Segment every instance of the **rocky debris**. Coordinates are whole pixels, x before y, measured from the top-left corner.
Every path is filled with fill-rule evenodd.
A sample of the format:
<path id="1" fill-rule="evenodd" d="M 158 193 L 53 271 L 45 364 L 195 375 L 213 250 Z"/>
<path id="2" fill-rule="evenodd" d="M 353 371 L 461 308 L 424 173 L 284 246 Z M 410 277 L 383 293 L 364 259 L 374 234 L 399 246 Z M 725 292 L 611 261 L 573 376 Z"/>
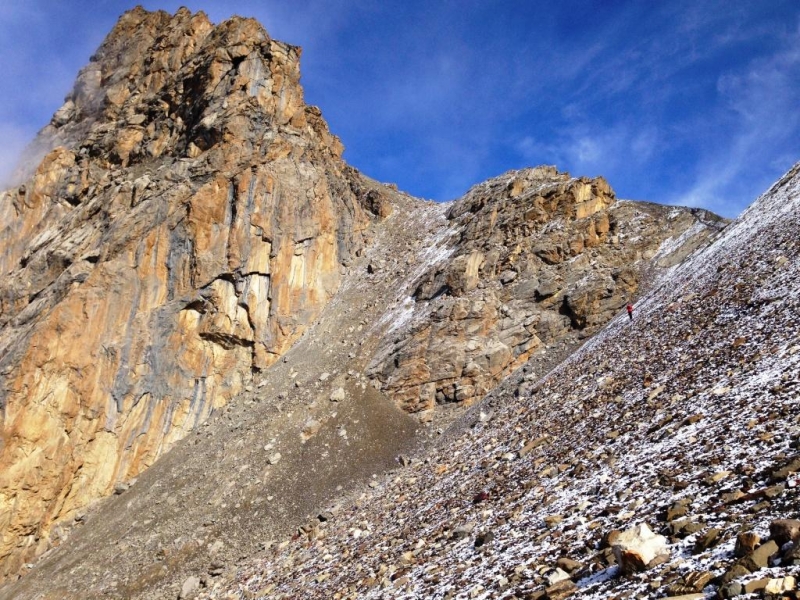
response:
<path id="1" fill-rule="evenodd" d="M 573 560 L 567 557 L 560 557 L 556 563 L 558 568 L 562 569 L 568 573 L 572 573 L 577 571 L 583 567 L 582 563 Z"/>
<path id="2" fill-rule="evenodd" d="M 785 576 L 787 577 L 775 578 L 770 578 L 764 588 L 764 595 L 779 595 L 796 590 L 796 579 L 792 576 Z"/>
<path id="3" fill-rule="evenodd" d="M 544 590 L 544 597 L 548 600 L 561 600 L 571 596 L 578 592 L 577 586 L 570 579 L 565 579 L 553 584 Z"/>
<path id="4" fill-rule="evenodd" d="M 761 540 L 759 535 L 757 533 L 750 531 L 740 533 L 737 537 L 734 549 L 734 556 L 741 558 L 751 554 L 759 544 Z"/>
<path id="5" fill-rule="evenodd" d="M 693 571 L 681 577 L 674 583 L 668 586 L 666 591 L 669 596 L 677 596 L 677 597 L 699 593 L 707 586 L 714 577 L 712 573 L 708 571 Z"/>
<path id="6" fill-rule="evenodd" d="M 571 579 L 570 578 L 569 574 L 557 566 L 556 568 L 546 570 L 543 574 L 543 576 L 547 584 L 547 585 L 551 587 L 557 583 L 564 581 Z"/>
<path id="7" fill-rule="evenodd" d="M 484 532 L 476 536 L 474 547 L 478 548 L 489 545 L 494 539 L 494 534 L 490 531 Z"/>
<path id="8" fill-rule="evenodd" d="M 749 571 L 754 572 L 767 567 L 770 559 L 778 553 L 779 548 L 774 540 L 770 540 L 758 546 L 751 552 L 745 555 L 738 563 Z"/>
<path id="9" fill-rule="evenodd" d="M 704 552 L 718 544 L 720 541 L 721 529 L 715 527 L 711 527 L 700 536 L 698 538 L 692 550 L 693 553 L 698 554 Z"/>

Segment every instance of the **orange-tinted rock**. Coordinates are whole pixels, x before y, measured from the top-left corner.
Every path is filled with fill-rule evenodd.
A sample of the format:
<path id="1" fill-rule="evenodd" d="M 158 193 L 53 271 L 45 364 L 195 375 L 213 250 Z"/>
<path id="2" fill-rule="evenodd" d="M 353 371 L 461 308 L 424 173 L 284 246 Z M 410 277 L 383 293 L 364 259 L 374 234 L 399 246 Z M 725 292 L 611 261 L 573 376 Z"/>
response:
<path id="1" fill-rule="evenodd" d="M 339 287 L 341 265 L 363 244 L 369 223 L 389 212 L 379 190 L 367 189 L 357 172 L 341 163 L 342 144 L 330 134 L 318 108 L 304 106 L 299 80 L 299 49 L 274 41 L 254 20 L 234 18 L 216 27 L 201 13 L 150 13 L 138 8 L 125 14 L 80 76 L 71 95 L 31 148 L 45 157 L 22 185 L 0 195 L 0 271 L 0 371 L 3 415 L 0 466 L 0 580 L 43 550 L 50 526 L 137 474 L 242 389 L 254 370 L 268 368 L 305 330 Z"/>

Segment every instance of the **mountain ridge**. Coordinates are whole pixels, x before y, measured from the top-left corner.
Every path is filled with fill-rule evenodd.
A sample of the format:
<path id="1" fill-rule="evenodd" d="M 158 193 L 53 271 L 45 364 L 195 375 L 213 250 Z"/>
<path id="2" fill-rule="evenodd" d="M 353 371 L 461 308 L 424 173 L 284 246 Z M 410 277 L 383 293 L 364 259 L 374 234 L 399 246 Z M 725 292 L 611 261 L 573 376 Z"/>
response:
<path id="1" fill-rule="evenodd" d="M 381 490 L 383 473 L 420 460 L 452 422 L 459 432 L 472 405 L 489 406 L 503 391 L 518 396 L 616 317 L 624 304 L 654 286 L 688 255 L 712 242 L 728 222 L 705 211 L 618 200 L 604 178 L 573 177 L 549 165 L 509 172 L 472 187 L 460 200 L 437 206 L 372 180 L 343 162 L 341 142 L 329 132 L 318 108 L 305 105 L 299 83 L 299 49 L 274 40 L 253 20 L 234 18 L 215 27 L 199 12 L 149 13 L 139 7 L 125 14 L 78 80 L 76 90 L 43 133 L 43 148 L 64 134 L 26 182 L 0 195 L 4 231 L 0 265 L 8 277 L 0 289 L 0 364 L 3 444 L 0 448 L 0 506 L 5 514 L 0 552 L 3 575 L 11 580 L 0 597 L 176 597 L 186 576 L 199 572 L 215 595 L 237 580 L 236 567 L 274 539 L 301 530 L 295 541 L 318 533 L 316 514 L 340 515 L 347 489 Z"/>

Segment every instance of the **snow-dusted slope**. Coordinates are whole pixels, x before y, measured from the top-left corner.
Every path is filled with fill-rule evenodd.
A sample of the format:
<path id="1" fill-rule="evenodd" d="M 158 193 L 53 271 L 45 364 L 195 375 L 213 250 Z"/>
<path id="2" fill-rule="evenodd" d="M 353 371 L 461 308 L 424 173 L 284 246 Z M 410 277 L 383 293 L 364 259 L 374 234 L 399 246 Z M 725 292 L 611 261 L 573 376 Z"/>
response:
<path id="1" fill-rule="evenodd" d="M 773 520 L 798 516 L 798 492 L 792 472 L 800 468 L 800 173 L 799 164 L 725 231 L 714 244 L 694 256 L 637 305 L 632 322 L 624 314 L 542 381 L 527 381 L 524 368 L 474 410 L 465 426 L 444 436 L 439 448 L 373 484 L 289 540 L 276 540 L 260 558 L 244 564 L 233 581 L 209 577 L 202 598 L 473 598 L 651 598 L 683 594 L 691 598 L 726 596 L 764 587 L 766 580 L 799 573 L 791 541 L 776 553 L 769 539 Z M 634 576 L 622 576 L 606 543 L 609 533 L 642 523 L 669 537 L 670 557 L 663 563 Z M 773 556 L 767 568 L 734 566 L 736 535 L 749 529 L 762 538 L 761 554 Z M 552 583 L 556 564 L 571 572 L 569 582 Z"/>

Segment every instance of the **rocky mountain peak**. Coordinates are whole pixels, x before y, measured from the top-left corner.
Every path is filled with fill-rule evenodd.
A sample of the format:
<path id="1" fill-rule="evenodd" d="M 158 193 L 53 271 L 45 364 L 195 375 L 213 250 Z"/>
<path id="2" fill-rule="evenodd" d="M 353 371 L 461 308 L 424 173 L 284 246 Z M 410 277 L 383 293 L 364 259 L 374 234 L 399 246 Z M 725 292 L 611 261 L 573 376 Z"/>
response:
<path id="1" fill-rule="evenodd" d="M 41 155 L 58 146 L 74 150 L 78 155 L 104 159 L 109 166 L 128 166 L 165 158 L 196 158 L 225 140 L 242 139 L 243 134 L 257 134 L 258 126 L 267 123 L 275 128 L 288 127 L 310 138 L 321 138 L 327 148 L 338 156 L 343 151 L 340 143 L 329 134 L 318 110 L 304 105 L 299 80 L 299 48 L 272 40 L 256 20 L 234 17 L 215 27 L 202 12 L 193 14 L 185 8 L 172 15 L 162 11 L 150 13 L 139 7 L 124 14 L 85 68 L 81 70 L 72 92 L 34 143 L 31 150 Z M 237 168 L 235 158 L 221 148 L 205 156 L 214 169 Z M 29 155 L 27 165 L 38 163 Z M 243 152 L 241 158 L 246 161 L 249 153 Z"/>
<path id="2" fill-rule="evenodd" d="M 125 14 L 79 77 L 71 95 L 34 142 L 32 152 L 45 155 L 22 184 L 0 195 L 2 237 L 0 299 L 0 405 L 3 409 L 3 444 L 0 450 L 0 512 L 11 515 L 3 530 L 0 554 L 3 574 L 14 572 L 27 557 L 43 552 L 51 525 L 139 473 L 178 440 L 239 393 L 257 371 L 269 367 L 300 337 L 341 285 L 342 267 L 365 245 L 369 225 L 388 214 L 388 190 L 367 180 L 341 161 L 342 144 L 330 135 L 318 109 L 305 105 L 299 81 L 298 49 L 272 40 L 254 20 L 235 18 L 214 27 L 204 15 L 181 10 L 175 16 L 136 9 Z"/>
<path id="3" fill-rule="evenodd" d="M 281 536 L 355 484 L 392 467 L 397 454 L 422 444 L 522 368 L 529 377 L 543 375 L 607 324 L 627 301 L 649 289 L 687 255 L 716 237 L 726 221 L 702 211 L 618 200 L 604 178 L 573 177 L 548 166 L 512 171 L 474 187 L 449 205 L 424 202 L 368 178 L 343 162 L 341 142 L 329 131 L 319 109 L 305 104 L 299 80 L 299 49 L 272 39 L 256 21 L 236 17 L 214 26 L 202 12 L 152 13 L 138 7 L 125 14 L 78 77 L 74 89 L 32 145 L 18 186 L 0 193 L 0 567 L 0 580 L 27 573 L 9 593 L 21 599 L 32 589 L 50 587 L 56 597 L 151 593 L 206 556 L 207 548 L 253 548 L 255 535 Z M 87 579 L 41 582 L 72 559 L 82 561 Z M 166 556 L 175 550 L 173 566 L 148 572 L 142 552 Z M 97 587 L 99 567 L 128 570 Z M 47 554 L 30 573 L 30 563 Z"/>

